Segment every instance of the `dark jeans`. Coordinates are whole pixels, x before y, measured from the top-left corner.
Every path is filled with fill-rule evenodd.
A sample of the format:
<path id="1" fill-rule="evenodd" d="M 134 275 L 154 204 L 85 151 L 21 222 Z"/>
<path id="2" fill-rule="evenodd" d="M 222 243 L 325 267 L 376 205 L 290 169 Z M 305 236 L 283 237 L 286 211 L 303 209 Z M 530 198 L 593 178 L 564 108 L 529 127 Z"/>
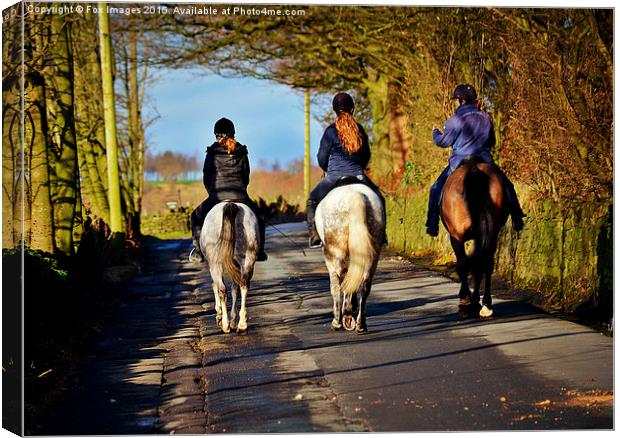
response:
<path id="1" fill-rule="evenodd" d="M 247 194 L 229 194 L 223 195 L 217 194 L 210 196 L 201 203 L 192 213 L 190 218 L 194 247 L 195 245 L 197 249 L 201 230 L 207 215 L 212 208 L 219 203 L 225 201 L 238 202 L 247 205 L 254 213 L 256 215 L 259 227 L 260 241 L 259 253 L 264 250 L 265 236 L 265 220 L 259 212 L 258 206 L 256 204 Z"/>
<path id="2" fill-rule="evenodd" d="M 428 207 L 426 227 L 433 229 L 438 227 L 439 223 L 439 217 L 440 201 L 443 188 L 452 171 L 449 165 L 441 173 L 435 183 L 431 186 Z"/>
<path id="3" fill-rule="evenodd" d="M 426 227 L 433 229 L 434 228 L 438 227 L 440 215 L 440 201 L 443 188 L 452 171 L 449 165 L 441 173 L 435 183 L 431 186 L 429 200 Z M 503 179 L 511 217 L 524 217 L 513 184 L 498 166 L 494 166 L 496 170 Z"/>

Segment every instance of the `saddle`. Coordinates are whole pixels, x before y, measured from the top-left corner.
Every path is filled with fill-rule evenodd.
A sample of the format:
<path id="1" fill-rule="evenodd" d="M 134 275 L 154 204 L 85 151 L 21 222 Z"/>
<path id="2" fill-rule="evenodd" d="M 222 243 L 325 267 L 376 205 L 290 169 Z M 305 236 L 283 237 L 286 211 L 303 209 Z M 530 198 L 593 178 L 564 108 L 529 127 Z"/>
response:
<path id="1" fill-rule="evenodd" d="M 334 188 L 353 184 L 363 184 L 365 185 L 362 174 L 358 176 L 346 176 L 340 177 L 340 178 L 334 187 Z"/>
<path id="2" fill-rule="evenodd" d="M 463 159 L 457 168 L 464 167 L 471 167 L 477 164 L 481 163 L 485 163 L 485 161 L 480 157 L 476 155 L 469 155 L 471 156 L 467 156 L 464 160 Z"/>

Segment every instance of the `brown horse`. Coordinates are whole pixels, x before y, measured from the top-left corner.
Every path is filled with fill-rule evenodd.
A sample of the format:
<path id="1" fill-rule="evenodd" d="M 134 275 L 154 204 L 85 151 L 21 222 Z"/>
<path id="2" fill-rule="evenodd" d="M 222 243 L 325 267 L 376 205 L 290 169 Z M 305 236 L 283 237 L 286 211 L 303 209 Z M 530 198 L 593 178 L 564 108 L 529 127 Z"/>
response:
<path id="1" fill-rule="evenodd" d="M 449 176 L 444 187 L 440 209 L 443 223 L 450 236 L 451 243 L 457 258 L 457 272 L 461 282 L 459 297 L 459 308 L 466 313 L 479 309 L 479 315 L 484 318 L 492 316 L 491 281 L 498 234 L 508 218 L 508 206 L 502 178 L 494 165 L 479 162 L 474 159 L 468 159 Z M 466 254 L 465 243 L 470 240 L 474 240 L 474 248 L 471 254 Z M 480 287 L 483 276 L 485 280 L 485 288 L 481 308 L 479 303 L 480 299 Z M 474 281 L 474 290 L 472 295 L 468 285 L 468 276 L 471 271 Z"/>

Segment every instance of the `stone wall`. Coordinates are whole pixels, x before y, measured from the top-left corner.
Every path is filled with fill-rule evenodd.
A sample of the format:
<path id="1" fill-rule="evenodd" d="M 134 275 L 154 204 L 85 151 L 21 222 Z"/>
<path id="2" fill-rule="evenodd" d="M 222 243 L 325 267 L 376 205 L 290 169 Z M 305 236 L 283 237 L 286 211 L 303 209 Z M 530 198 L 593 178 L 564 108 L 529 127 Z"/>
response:
<path id="1" fill-rule="evenodd" d="M 190 237 L 190 217 L 191 211 L 180 210 L 182 211 L 168 212 L 163 214 L 145 215 L 141 217 L 141 232 L 145 235 L 160 236 L 171 233 L 178 232 L 187 232 L 188 237 Z"/>

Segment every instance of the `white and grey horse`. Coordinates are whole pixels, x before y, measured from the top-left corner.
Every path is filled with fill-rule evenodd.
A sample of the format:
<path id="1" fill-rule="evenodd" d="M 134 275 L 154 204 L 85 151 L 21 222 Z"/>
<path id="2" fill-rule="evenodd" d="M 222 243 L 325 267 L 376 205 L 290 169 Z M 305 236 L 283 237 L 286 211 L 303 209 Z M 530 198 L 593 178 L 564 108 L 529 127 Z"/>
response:
<path id="1" fill-rule="evenodd" d="M 330 288 L 333 300 L 333 312 L 332 329 L 339 330 L 343 327 L 347 330 L 355 330 L 359 333 L 366 332 L 366 305 L 382 247 L 385 227 L 385 217 L 381 200 L 373 190 L 363 184 L 354 184 L 334 188 L 318 205 L 316 213 L 316 227 L 323 244 L 324 256 L 330 279 Z M 357 311 L 355 319 L 353 315 Z"/>
<path id="2" fill-rule="evenodd" d="M 201 231 L 200 242 L 201 251 L 206 257 L 209 266 L 215 298 L 216 321 L 225 334 L 232 330 L 236 329 L 238 333 L 245 333 L 247 329 L 247 318 L 246 301 L 259 246 L 259 234 L 257 218 L 250 208 L 244 204 L 232 202 L 220 202 L 212 208 L 206 217 Z M 224 273 L 232 280 L 232 306 L 229 320 L 227 309 L 227 290 L 224 280 Z M 237 324 L 237 301 L 239 290 L 241 294 L 241 301 Z"/>

